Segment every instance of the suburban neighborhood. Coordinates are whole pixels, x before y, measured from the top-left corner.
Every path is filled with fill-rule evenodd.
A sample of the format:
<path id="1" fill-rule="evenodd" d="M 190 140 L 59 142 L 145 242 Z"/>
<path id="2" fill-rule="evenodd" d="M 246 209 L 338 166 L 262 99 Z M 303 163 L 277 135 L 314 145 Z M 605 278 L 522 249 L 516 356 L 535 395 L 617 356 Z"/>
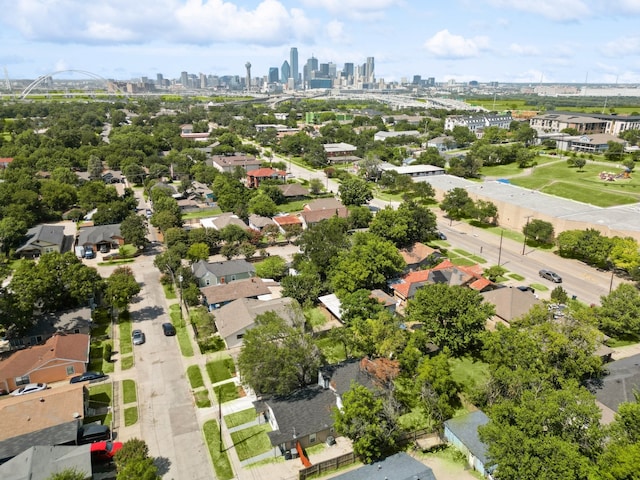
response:
<path id="1" fill-rule="evenodd" d="M 640 115 L 574 111 L 509 109 L 403 106 L 374 97 L 283 96 L 276 101 L 209 101 L 155 97 L 93 99 L 89 101 L 5 101 L 0 104 L 0 422 L 0 479 L 308 479 L 620 479 L 634 478 L 639 453 L 640 323 L 640 184 L 634 167 L 640 158 Z"/>

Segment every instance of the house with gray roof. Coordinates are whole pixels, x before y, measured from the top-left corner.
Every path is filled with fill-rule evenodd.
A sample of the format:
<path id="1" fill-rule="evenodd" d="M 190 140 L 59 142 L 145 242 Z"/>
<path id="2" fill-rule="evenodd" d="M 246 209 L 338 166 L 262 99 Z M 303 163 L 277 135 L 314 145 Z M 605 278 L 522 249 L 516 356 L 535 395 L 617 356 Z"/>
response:
<path id="1" fill-rule="evenodd" d="M 16 249 L 16 254 L 21 257 L 26 258 L 36 258 L 46 253 L 55 252 L 64 253 L 65 238 L 64 231 L 64 227 L 59 225 L 38 225 L 29 229 L 26 234 L 24 242 Z"/>
<path id="2" fill-rule="evenodd" d="M 512 287 L 505 287 L 481 292 L 484 301 L 493 305 L 495 309 L 494 317 L 490 320 L 490 324 L 501 323 L 509 325 L 513 321 L 520 318 L 525 315 L 536 305 L 542 305 L 542 302 L 531 291 L 521 291 L 520 289 Z"/>
<path id="3" fill-rule="evenodd" d="M 341 396 L 350 389 L 352 380 L 372 390 L 377 388 L 371 372 L 363 367 L 370 359 L 355 360 L 353 359 L 337 364 L 323 367 L 319 373 L 318 385 L 311 386 L 297 391 L 285 396 L 277 396 L 254 402 L 255 409 L 271 424 L 272 431 L 267 433 L 273 446 L 278 447 L 283 454 L 290 451 L 298 446 L 305 448 L 325 442 L 329 436 L 337 436 L 333 426 L 333 418 L 331 414 L 333 408 L 341 408 L 342 404 Z"/>
<path id="4" fill-rule="evenodd" d="M 66 470 L 73 470 L 84 476 L 82 477 L 87 480 L 91 479 L 93 474 L 91 461 L 90 444 L 77 446 L 73 445 L 40 445 L 32 446 L 0 466 L 0 478 L 7 480 L 46 480 Z"/>
<path id="5" fill-rule="evenodd" d="M 605 406 L 606 411 L 603 411 L 603 416 L 613 421 L 613 414 L 618 411 L 620 404 L 635 401 L 635 393 L 640 387 L 640 354 L 632 356 L 611 362 L 606 365 L 607 375 L 600 379 L 593 385 L 589 388 L 595 393 L 596 398 L 602 411 Z M 606 416 L 607 411 L 611 414 Z"/>
<path id="6" fill-rule="evenodd" d="M 364 465 L 356 469 L 331 478 L 334 480 L 387 480 L 391 479 L 396 480 L 437 480 L 431 468 L 422 463 L 403 452 L 400 452 L 379 461 Z"/>
<path id="7" fill-rule="evenodd" d="M 258 316 L 268 312 L 273 312 L 291 324 L 298 320 L 298 314 L 297 303 L 294 299 L 287 297 L 265 300 L 261 300 L 249 298 L 242 298 L 231 302 L 216 310 L 214 314 L 216 328 L 219 334 L 225 341 L 227 348 L 232 348 L 241 346 L 243 342 L 243 337 L 246 332 L 255 326 L 255 321 Z"/>
<path id="8" fill-rule="evenodd" d="M 384 142 L 389 138 L 394 138 L 403 136 L 412 137 L 416 137 L 420 136 L 420 132 L 417 130 L 408 130 L 406 131 L 379 131 L 375 133 L 373 137 L 374 141 L 380 141 Z"/>
<path id="9" fill-rule="evenodd" d="M 206 218 L 202 218 L 200 221 L 201 226 L 204 228 L 212 228 L 217 230 L 221 230 L 229 225 L 236 225 L 246 230 L 248 228 L 244 221 L 234 214 L 230 212 L 226 212 L 222 214 L 215 217 Z"/>
<path id="10" fill-rule="evenodd" d="M 243 259 L 236 259 L 227 261 L 213 262 L 209 262 L 201 260 L 192 264 L 192 271 L 198 282 L 199 288 L 215 285 L 225 284 L 240 280 L 251 278 L 255 276 L 255 267 L 250 263 Z"/>
<path id="11" fill-rule="evenodd" d="M 276 225 L 273 219 L 255 214 L 251 214 L 248 219 L 249 223 L 249 227 L 257 231 L 261 232 L 263 228 L 269 225 Z"/>
<path id="12" fill-rule="evenodd" d="M 110 225 L 105 225 L 82 227 L 78 232 L 76 245 L 84 247 L 85 249 L 90 248 L 96 251 L 105 244 L 109 249 L 114 248 L 118 248 L 126 242 L 120 231 L 120 224 L 108 224 Z"/>
<path id="13" fill-rule="evenodd" d="M 486 478 L 492 478 L 486 466 L 488 462 L 487 451 L 487 445 L 480 440 L 477 428 L 488 423 L 489 419 L 484 412 L 478 410 L 458 417 L 455 417 L 444 422 L 444 436 L 447 441 L 461 451 L 465 456 L 470 467 L 477 471 Z"/>

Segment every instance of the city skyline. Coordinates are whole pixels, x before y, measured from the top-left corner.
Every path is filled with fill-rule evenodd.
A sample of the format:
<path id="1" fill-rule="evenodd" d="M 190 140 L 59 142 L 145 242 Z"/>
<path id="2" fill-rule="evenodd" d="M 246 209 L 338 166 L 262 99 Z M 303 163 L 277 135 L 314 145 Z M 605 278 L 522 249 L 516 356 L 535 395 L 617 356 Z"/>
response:
<path id="1" fill-rule="evenodd" d="M 640 0 L 591 1 L 581 0 L 540 0 L 534 3 L 521 0 L 455 0 L 451 2 L 433 2 L 429 5 L 409 0 L 230 0 L 164 0 L 160 2 L 111 0 L 108 5 L 68 0 L 62 3 L 39 0 L 2 0 L 0 63 L 11 79 L 32 78 L 62 70 L 83 70 L 120 81 L 163 74 L 167 78 L 180 78 L 181 72 L 245 76 L 245 62 L 251 62 L 253 78 L 268 76 L 270 67 L 280 69 L 286 59 L 293 73 L 291 48 L 297 48 L 299 74 L 310 57 L 336 65 L 340 71 L 345 63 L 366 64 L 369 57 L 375 58 L 375 78 L 393 82 L 419 75 L 423 78 L 435 77 L 437 81 L 528 83 L 640 83 L 640 35 L 635 33 L 640 14 Z"/>

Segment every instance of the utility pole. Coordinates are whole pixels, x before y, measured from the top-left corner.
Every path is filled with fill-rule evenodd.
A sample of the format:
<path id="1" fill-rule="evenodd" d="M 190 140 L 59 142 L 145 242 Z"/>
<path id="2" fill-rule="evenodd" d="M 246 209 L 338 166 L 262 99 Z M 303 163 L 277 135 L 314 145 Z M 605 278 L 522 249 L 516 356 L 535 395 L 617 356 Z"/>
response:
<path id="1" fill-rule="evenodd" d="M 527 229 L 529 222 L 530 218 L 534 215 L 530 215 L 526 216 L 526 220 L 527 219 L 524 231 L 524 239 L 523 244 L 522 255 L 526 254 L 525 253 L 526 244 L 527 236 Z"/>
<path id="2" fill-rule="evenodd" d="M 501 229 L 501 233 L 499 247 L 499 253 L 498 262 L 498 266 L 500 266 L 501 262 L 502 245 L 503 241 L 503 235 L 504 231 L 505 230 Z"/>

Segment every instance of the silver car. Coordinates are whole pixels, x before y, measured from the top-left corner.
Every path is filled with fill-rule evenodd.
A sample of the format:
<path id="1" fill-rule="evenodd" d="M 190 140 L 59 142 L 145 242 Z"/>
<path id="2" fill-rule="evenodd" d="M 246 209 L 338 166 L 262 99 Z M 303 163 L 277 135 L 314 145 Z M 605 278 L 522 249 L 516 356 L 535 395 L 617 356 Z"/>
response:
<path id="1" fill-rule="evenodd" d="M 12 396 L 19 396 L 42 391 L 47 389 L 47 383 L 30 383 L 19 388 L 11 393 Z"/>
<path id="2" fill-rule="evenodd" d="M 146 339 L 145 335 L 141 330 L 137 329 L 132 331 L 132 339 L 133 345 L 140 345 L 145 343 Z"/>

